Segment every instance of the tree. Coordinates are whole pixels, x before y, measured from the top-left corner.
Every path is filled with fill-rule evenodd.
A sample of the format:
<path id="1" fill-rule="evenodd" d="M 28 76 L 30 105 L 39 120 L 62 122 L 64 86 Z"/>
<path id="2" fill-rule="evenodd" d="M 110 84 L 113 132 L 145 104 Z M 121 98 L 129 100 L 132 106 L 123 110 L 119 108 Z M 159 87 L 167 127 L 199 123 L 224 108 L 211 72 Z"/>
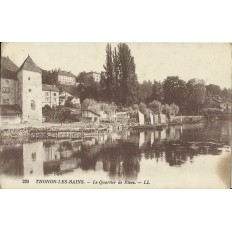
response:
<path id="1" fill-rule="evenodd" d="M 131 54 L 131 52 L 127 44 L 125 43 L 121 43 L 119 44 L 118 45 L 118 57 L 119 73 L 120 89 L 119 93 L 120 99 L 120 103 L 125 106 L 128 106 L 132 104 L 137 102 L 138 98 L 138 85 L 137 76 L 135 70 L 136 66 L 135 65 L 134 58 Z"/>
<path id="2" fill-rule="evenodd" d="M 111 102 L 115 100 L 116 86 L 116 82 L 114 74 L 114 69 L 113 56 L 111 46 L 112 45 L 108 44 L 106 46 L 106 62 L 104 66 L 105 71 L 106 75 L 106 92 L 108 100 L 109 101 Z"/>
<path id="3" fill-rule="evenodd" d="M 216 95 L 220 96 L 221 94 L 221 90 L 219 86 L 218 85 L 210 84 L 206 86 L 206 90 L 213 96 Z"/>
<path id="4" fill-rule="evenodd" d="M 139 100 L 142 102 L 148 102 L 152 94 L 152 83 L 149 79 L 149 81 L 143 81 L 143 83 L 141 84 L 139 84 Z"/>
<path id="5" fill-rule="evenodd" d="M 105 72 L 101 72 L 101 77 L 99 85 L 99 89 L 100 89 L 99 93 L 99 97 L 101 101 L 107 101 L 107 82 Z"/>
<path id="6" fill-rule="evenodd" d="M 175 104 L 174 103 L 170 105 L 170 114 L 173 115 L 177 115 L 179 111 L 179 107 Z"/>
<path id="7" fill-rule="evenodd" d="M 224 88 L 221 92 L 221 96 L 226 99 L 230 99 L 231 101 L 231 97 L 232 95 L 231 89 Z"/>
<path id="8" fill-rule="evenodd" d="M 136 111 L 140 108 L 139 107 L 138 104 L 133 104 L 132 107 L 133 110 Z"/>
<path id="9" fill-rule="evenodd" d="M 180 77 L 176 76 L 169 76 L 171 77 L 167 77 L 164 81 L 163 84 L 164 102 L 168 104 L 170 104 L 174 103 L 179 106 L 182 111 L 186 104 L 187 92 L 186 82 L 178 78 Z"/>
<path id="10" fill-rule="evenodd" d="M 204 108 L 212 108 L 214 105 L 214 103 L 211 95 L 209 91 L 207 89 L 206 91 L 205 100 L 204 104 Z"/>
<path id="11" fill-rule="evenodd" d="M 191 111 L 194 113 L 195 113 L 199 114 L 200 110 L 200 109 L 203 105 L 205 101 L 206 89 L 204 84 L 202 83 L 196 82 L 192 82 L 191 80 L 187 83 L 188 91 L 188 103 L 190 111 Z"/>
<path id="12" fill-rule="evenodd" d="M 163 105 L 161 105 L 161 110 L 162 114 L 169 115 L 171 114 L 171 109 L 169 105 L 167 104 Z"/>
<path id="13" fill-rule="evenodd" d="M 152 101 L 155 100 L 162 102 L 164 98 L 163 88 L 162 83 L 155 80 L 154 80 L 152 88 L 152 92 L 150 100 Z"/>
<path id="14" fill-rule="evenodd" d="M 119 62 L 118 57 L 117 50 L 118 49 L 114 48 L 113 57 L 113 70 L 114 82 L 115 80 L 114 85 L 114 99 L 112 100 L 118 104 L 120 102 L 119 95 L 120 88 L 119 71 L 120 73 L 119 68 Z"/>
<path id="15" fill-rule="evenodd" d="M 144 103 L 140 103 L 139 106 L 139 111 L 144 114 L 147 112 L 147 108 L 145 104 Z"/>
<path id="16" fill-rule="evenodd" d="M 82 105 L 82 109 L 87 109 L 91 106 L 93 106 L 97 104 L 97 102 L 96 101 L 92 99 L 87 98 L 83 101 Z"/>
<path id="17" fill-rule="evenodd" d="M 52 85 L 56 85 L 58 84 L 57 79 L 58 75 L 58 71 L 56 70 L 49 70 L 51 71 L 42 70 L 42 82 L 43 84 Z"/>
<path id="18" fill-rule="evenodd" d="M 161 103 L 159 101 L 155 100 L 153 101 L 150 103 L 149 102 L 149 107 L 155 114 L 159 114 L 161 111 Z"/>

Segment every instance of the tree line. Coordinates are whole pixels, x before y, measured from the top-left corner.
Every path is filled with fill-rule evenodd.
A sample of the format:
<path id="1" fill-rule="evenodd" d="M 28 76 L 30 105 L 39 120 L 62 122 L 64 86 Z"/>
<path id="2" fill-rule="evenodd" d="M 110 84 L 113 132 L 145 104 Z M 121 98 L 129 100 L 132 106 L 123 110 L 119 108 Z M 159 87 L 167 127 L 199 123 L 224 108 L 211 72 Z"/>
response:
<path id="1" fill-rule="evenodd" d="M 126 43 L 119 43 L 116 47 L 112 48 L 111 44 L 106 44 L 106 50 L 105 63 L 103 66 L 104 70 L 101 74 L 101 79 L 99 83 L 94 81 L 93 78 L 85 78 L 86 72 L 81 72 L 77 77 L 77 81 L 81 83 L 75 90 L 80 93 L 81 103 L 87 98 L 110 103 L 114 102 L 120 108 L 131 107 L 136 104 L 138 105 L 142 103 L 146 105 L 149 108 L 154 106 L 159 109 L 162 107 L 162 112 L 169 108 L 174 109 L 178 107 L 178 113 L 185 115 L 195 115 L 199 114 L 203 108 L 214 108 L 214 98 L 226 99 L 231 100 L 232 92 L 230 88 L 226 88 L 222 89 L 217 85 L 212 84 L 206 85 L 204 81 L 196 78 L 192 79 L 187 82 L 176 76 L 169 76 L 161 82 L 155 79 L 152 81 L 143 81 L 143 83 L 139 83 L 136 71 L 136 66 L 134 58 L 129 47 Z M 44 83 L 57 85 L 55 77 L 57 74 L 57 70 L 51 71 L 43 71 L 42 76 Z"/>

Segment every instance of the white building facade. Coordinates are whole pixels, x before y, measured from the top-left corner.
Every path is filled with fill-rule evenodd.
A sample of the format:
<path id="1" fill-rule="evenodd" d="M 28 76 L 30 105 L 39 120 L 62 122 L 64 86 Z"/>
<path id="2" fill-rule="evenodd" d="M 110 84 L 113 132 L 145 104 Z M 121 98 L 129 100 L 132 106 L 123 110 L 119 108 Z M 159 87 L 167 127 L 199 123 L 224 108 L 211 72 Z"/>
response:
<path id="1" fill-rule="evenodd" d="M 59 84 L 70 85 L 76 85 L 76 77 L 73 73 L 59 70 L 58 73 L 58 82 Z"/>
<path id="2" fill-rule="evenodd" d="M 52 85 L 47 85 L 43 84 L 42 87 L 42 91 L 43 95 L 42 100 L 42 106 L 44 107 L 46 105 L 50 106 L 51 108 L 55 107 L 59 105 L 59 90 L 56 86 Z"/>

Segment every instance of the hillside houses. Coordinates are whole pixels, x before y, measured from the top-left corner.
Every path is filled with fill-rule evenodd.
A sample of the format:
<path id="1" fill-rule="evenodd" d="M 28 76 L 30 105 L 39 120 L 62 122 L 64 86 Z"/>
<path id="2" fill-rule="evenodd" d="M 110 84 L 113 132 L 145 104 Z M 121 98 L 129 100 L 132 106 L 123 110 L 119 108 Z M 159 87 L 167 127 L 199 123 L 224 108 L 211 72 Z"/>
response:
<path id="1" fill-rule="evenodd" d="M 70 72 L 59 70 L 58 73 L 57 79 L 59 84 L 70 85 L 74 85 L 72 86 L 76 85 L 76 76 L 71 72 Z"/>
<path id="2" fill-rule="evenodd" d="M 215 96 L 211 98 L 213 99 L 212 100 L 215 107 L 220 109 L 225 112 L 231 112 L 232 107 L 231 106 L 231 101 L 224 99 L 223 99 L 219 96 Z"/>
<path id="3" fill-rule="evenodd" d="M 91 71 L 91 72 L 88 73 L 84 76 L 87 78 L 94 78 L 92 79 L 96 82 L 100 82 L 101 78 L 101 74 L 96 72 Z"/>
<path id="4" fill-rule="evenodd" d="M 117 106 L 116 105 L 112 103 L 98 102 L 94 102 L 94 104 L 87 107 L 81 110 L 89 110 L 97 113 L 98 114 L 101 121 L 105 121 L 112 122 L 116 121 L 117 116 L 116 113 Z"/>

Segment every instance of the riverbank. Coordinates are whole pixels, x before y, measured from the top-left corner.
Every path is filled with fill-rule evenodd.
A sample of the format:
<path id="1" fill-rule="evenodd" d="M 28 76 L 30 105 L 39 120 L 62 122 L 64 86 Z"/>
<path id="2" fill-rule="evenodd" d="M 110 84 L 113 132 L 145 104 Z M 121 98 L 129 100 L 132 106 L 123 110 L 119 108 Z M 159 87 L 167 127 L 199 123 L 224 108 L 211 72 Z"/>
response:
<path id="1" fill-rule="evenodd" d="M 83 137 L 84 134 L 93 134 L 106 132 L 119 131 L 123 130 L 128 129 L 128 125 L 121 123 L 99 123 L 101 124 L 77 122 L 79 123 L 75 123 L 63 124 L 54 123 L 33 124 L 33 126 L 29 124 L 10 125 L 6 125 L 0 129 L 0 142 L 9 140 L 14 141 L 16 140 L 20 142 L 27 142 L 31 139 L 42 138 L 57 138 L 55 139 L 64 138 L 78 138 Z"/>

